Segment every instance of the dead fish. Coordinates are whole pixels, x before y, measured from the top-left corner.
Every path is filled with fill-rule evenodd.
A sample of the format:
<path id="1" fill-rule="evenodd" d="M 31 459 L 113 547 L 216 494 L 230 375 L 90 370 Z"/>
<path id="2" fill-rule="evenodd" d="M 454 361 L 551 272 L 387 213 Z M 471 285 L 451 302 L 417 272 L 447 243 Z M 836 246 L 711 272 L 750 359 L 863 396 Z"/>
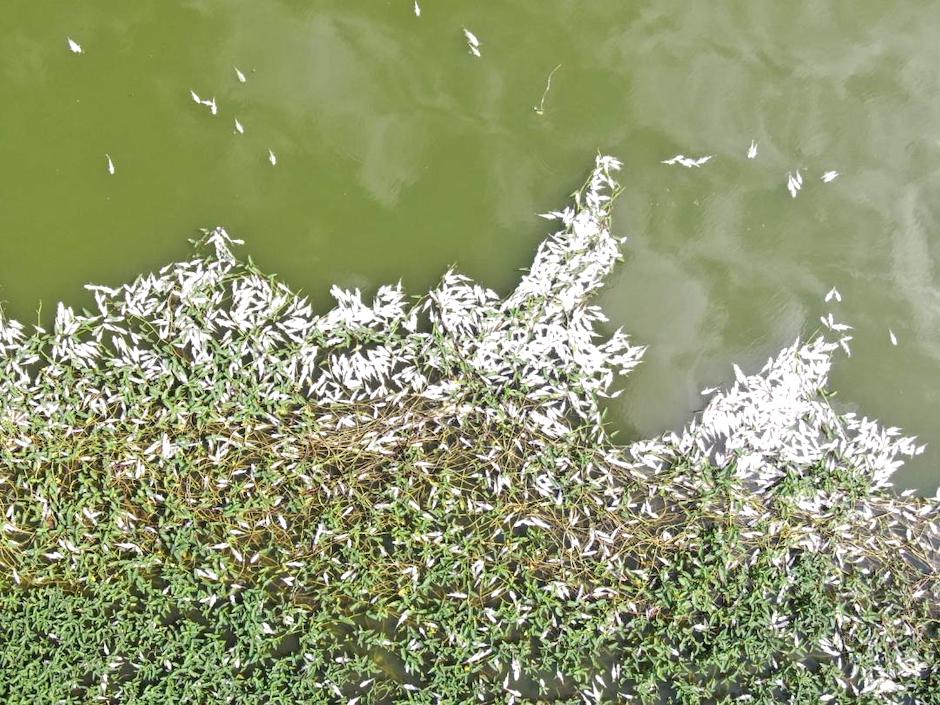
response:
<path id="1" fill-rule="evenodd" d="M 796 198 L 796 197 L 802 186 L 802 178 L 798 169 L 795 176 L 790 172 L 787 173 L 787 187 L 792 198 Z"/>
<path id="2" fill-rule="evenodd" d="M 216 115 L 218 112 L 218 107 L 214 97 L 208 100 L 202 99 L 195 91 L 191 89 L 190 94 L 194 102 L 209 107 L 211 115 Z"/>
<path id="3" fill-rule="evenodd" d="M 467 42 L 470 53 L 477 57 L 481 56 L 479 49 L 481 44 L 475 34 L 466 28 L 463 28 L 463 32 Z"/>
<path id="4" fill-rule="evenodd" d="M 709 155 L 699 158 L 686 157 L 684 154 L 678 154 L 669 159 L 660 161 L 662 164 L 673 165 L 678 164 L 687 168 L 698 167 L 708 162 L 713 156 Z"/>

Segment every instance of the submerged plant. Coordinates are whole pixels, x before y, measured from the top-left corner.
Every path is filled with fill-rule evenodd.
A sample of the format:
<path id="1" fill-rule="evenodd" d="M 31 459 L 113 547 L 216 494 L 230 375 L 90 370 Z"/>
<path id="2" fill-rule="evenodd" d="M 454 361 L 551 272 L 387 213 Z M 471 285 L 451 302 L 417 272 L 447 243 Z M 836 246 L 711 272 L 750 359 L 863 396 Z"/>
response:
<path id="1" fill-rule="evenodd" d="M 788 347 L 754 376 L 741 372 L 683 432 L 618 447 L 605 431 L 599 402 L 644 353 L 619 331 L 603 341 L 594 327 L 605 317 L 589 300 L 620 257 L 620 243 L 608 230 L 617 160 L 600 156 L 590 178 L 564 211 L 545 214 L 563 227 L 539 246 L 531 269 L 505 300 L 452 271 L 427 295 L 409 304 L 399 286 L 380 288 L 370 306 L 357 291 L 332 290 L 337 307 L 317 317 L 308 302 L 233 253 L 234 241 L 221 229 L 206 234 L 195 257 L 116 289 L 92 286 L 98 310 L 79 314 L 60 305 L 51 333 L 0 318 L 0 698 L 9 703 L 143 703 L 794 702 L 938 703 L 938 501 L 892 494 L 887 481 L 902 459 L 921 450 L 895 429 L 830 408 L 824 389 L 835 343 L 820 337 Z"/>

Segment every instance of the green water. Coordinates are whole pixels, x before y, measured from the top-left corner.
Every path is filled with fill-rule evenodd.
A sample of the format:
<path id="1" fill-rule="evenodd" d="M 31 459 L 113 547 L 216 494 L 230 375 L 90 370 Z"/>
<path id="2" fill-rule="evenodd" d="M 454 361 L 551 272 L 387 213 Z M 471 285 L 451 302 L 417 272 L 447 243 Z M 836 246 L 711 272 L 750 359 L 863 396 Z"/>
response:
<path id="1" fill-rule="evenodd" d="M 612 412 L 626 439 L 680 426 L 701 404 L 699 388 L 731 380 L 731 361 L 752 370 L 799 334 L 815 330 L 826 290 L 837 284 L 844 298 L 834 315 L 856 326 L 852 358 L 839 360 L 832 380 L 843 401 L 929 441 L 928 452 L 898 474 L 897 483 L 933 493 L 940 474 L 940 285 L 934 264 L 940 253 L 940 41 L 940 13 L 932 2 L 626 2 L 619 0 L 424 1 L 416 18 L 410 0 L 248 2 L 244 0 L 42 2 L 5 0 L 0 40 L 0 295 L 9 314 L 34 321 L 40 299 L 47 315 L 56 299 L 84 305 L 83 282 L 117 283 L 188 254 L 188 239 L 200 228 L 224 224 L 261 266 L 306 290 L 324 310 L 330 283 L 368 288 L 401 278 L 415 294 L 427 288 L 450 263 L 499 291 L 507 291 L 547 230 L 535 213 L 558 207 L 585 175 L 597 149 L 623 158 L 625 191 L 615 210 L 618 230 L 631 236 L 624 262 L 602 299 L 614 325 L 623 325 L 651 349 Z M 678 153 L 716 156 L 700 169 L 663 166 L 659 161 Z M 786 172 L 801 167 L 805 188 L 795 200 L 786 191 Z M 461 29 L 466 25 L 481 39 L 481 59 L 469 56 Z M 189 89 L 219 102 L 219 116 L 192 102 Z M 540 116 L 535 112 L 551 69 L 559 64 Z M 818 181 L 829 168 L 842 173 L 832 184 Z M 757 160 L 744 156 L 752 138 L 760 146 Z M 67 36 L 82 44 L 84 55 L 69 53 Z M 111 154 L 117 173 L 107 174 L 105 153 Z M 232 134 L 236 116 L 246 134 Z"/>

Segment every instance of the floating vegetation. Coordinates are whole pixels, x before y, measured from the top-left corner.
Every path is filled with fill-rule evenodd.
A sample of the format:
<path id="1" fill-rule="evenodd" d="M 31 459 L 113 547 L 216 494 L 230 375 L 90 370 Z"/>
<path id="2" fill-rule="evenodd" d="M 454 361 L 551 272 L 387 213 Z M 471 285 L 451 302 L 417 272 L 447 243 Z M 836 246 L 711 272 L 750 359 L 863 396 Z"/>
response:
<path id="1" fill-rule="evenodd" d="M 618 447 L 605 432 L 601 402 L 644 353 L 620 331 L 603 340 L 594 327 L 606 319 L 590 300 L 620 257 L 620 243 L 608 230 L 616 160 L 600 156 L 589 180 L 565 210 L 548 214 L 562 229 L 539 246 L 531 269 L 505 300 L 451 270 L 433 291 L 409 303 L 399 286 L 383 286 L 368 305 L 359 291 L 332 289 L 337 307 L 316 316 L 308 302 L 233 253 L 234 243 L 221 229 L 206 234 L 196 256 L 116 289 L 92 286 L 97 310 L 80 314 L 60 305 L 51 332 L 0 318 L 0 700 L 11 703 L 334 703 L 857 702 L 938 703 L 938 501 L 889 492 L 889 476 L 920 447 L 897 430 L 831 407 L 824 388 L 836 343 L 821 337 L 791 345 L 751 376 L 734 367 L 736 377 L 683 432 Z"/>

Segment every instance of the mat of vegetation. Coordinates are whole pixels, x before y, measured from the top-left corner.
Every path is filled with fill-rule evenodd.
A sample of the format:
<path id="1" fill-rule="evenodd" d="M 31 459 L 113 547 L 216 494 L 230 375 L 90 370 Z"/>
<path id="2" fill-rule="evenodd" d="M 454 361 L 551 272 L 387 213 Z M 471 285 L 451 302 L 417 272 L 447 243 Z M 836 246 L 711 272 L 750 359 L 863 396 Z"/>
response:
<path id="1" fill-rule="evenodd" d="M 382 287 L 369 305 L 358 291 L 333 290 L 336 308 L 316 316 L 308 302 L 236 255 L 224 230 L 206 234 L 195 257 L 116 289 L 92 286 L 98 310 L 80 314 L 60 306 L 51 332 L 0 318 L 0 701 L 7 703 L 511 703 L 654 702 L 940 703 L 938 663 L 938 501 L 891 493 L 888 480 L 903 458 L 922 450 L 897 430 L 831 407 L 825 387 L 836 339 L 797 341 L 752 376 L 735 367 L 736 383 L 711 393 L 706 408 L 683 432 L 619 447 L 605 431 L 599 404 L 644 352 L 620 332 L 601 337 L 602 312 L 589 301 L 618 259 L 622 243 L 608 229 L 616 160 L 600 156 L 590 178 L 566 210 L 545 215 L 562 228 L 542 243 L 517 289 L 504 299 L 450 271 L 430 294 L 408 301 L 399 287 Z"/>

